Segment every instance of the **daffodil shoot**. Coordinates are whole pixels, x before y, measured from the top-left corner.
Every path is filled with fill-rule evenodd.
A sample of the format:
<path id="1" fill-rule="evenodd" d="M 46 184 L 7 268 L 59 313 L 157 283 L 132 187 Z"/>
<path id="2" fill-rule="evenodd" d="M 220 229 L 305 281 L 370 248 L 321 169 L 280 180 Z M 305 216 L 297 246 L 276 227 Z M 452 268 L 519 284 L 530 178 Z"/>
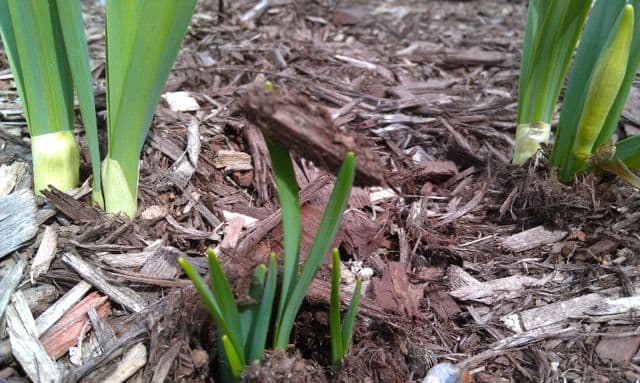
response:
<path id="1" fill-rule="evenodd" d="M 591 1 L 558 1 L 530 0 L 522 59 L 518 108 L 518 117 L 513 164 L 522 164 L 538 149 L 540 144 L 550 142 L 551 121 L 564 80 L 565 65 L 559 65 L 572 57 L 575 45 L 567 44 L 560 36 L 579 36 L 579 44 L 572 64 L 562 102 L 558 125 L 552 143 L 551 165 L 558 170 L 561 180 L 568 182 L 577 174 L 583 171 L 598 168 L 609 171 L 626 167 L 632 170 L 640 167 L 640 139 L 633 136 L 615 144 L 611 141 L 634 80 L 640 60 L 640 22 L 637 10 L 640 5 L 640 0 L 596 0 L 591 8 Z M 609 145 L 611 156 L 594 155 L 605 145 Z M 565 12 L 571 4 L 577 12 Z M 629 179 L 630 171 L 626 171 L 624 179 Z M 557 57 L 550 56 L 547 52 L 556 52 Z M 577 30 L 570 26 L 579 26 Z"/>

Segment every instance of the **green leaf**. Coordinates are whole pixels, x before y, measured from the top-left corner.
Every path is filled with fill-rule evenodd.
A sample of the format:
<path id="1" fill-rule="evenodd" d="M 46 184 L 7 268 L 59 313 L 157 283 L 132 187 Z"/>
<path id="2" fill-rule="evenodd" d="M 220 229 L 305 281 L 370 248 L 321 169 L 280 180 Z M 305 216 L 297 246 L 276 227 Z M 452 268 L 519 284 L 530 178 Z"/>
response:
<path id="1" fill-rule="evenodd" d="M 615 23 L 611 26 L 605 42 L 597 56 L 594 63 L 594 57 L 577 56 L 575 61 L 588 60 L 591 66 L 591 73 L 588 82 L 580 116 L 576 127 L 568 126 L 559 126 L 560 130 L 567 128 L 574 131 L 571 147 L 571 151 L 567 155 L 565 161 L 560 168 L 560 178 L 565 182 L 570 180 L 578 172 L 583 170 L 587 160 L 593 151 L 598 149 L 594 145 L 623 82 L 627 66 L 634 27 L 634 13 L 632 5 L 626 5 L 620 13 Z M 562 115 L 571 111 L 566 112 L 563 107 Z"/>
<path id="2" fill-rule="evenodd" d="M 9 5 L 8 0 L 0 0 L 0 33 L 5 51 L 13 74 L 16 85 L 22 104 L 26 120 L 29 121 L 28 110 L 28 104 L 24 88 L 22 70 L 18 52 L 13 23 L 9 9 Z"/>
<path id="3" fill-rule="evenodd" d="M 65 44 L 65 49 L 71 71 L 74 86 L 77 94 L 89 148 L 93 178 L 93 199 L 101 206 L 105 206 L 102 194 L 100 167 L 100 156 L 94 96 L 92 82 L 89 59 L 89 54 L 83 22 L 81 5 L 79 0 L 57 0 L 57 6 L 61 29 Z"/>
<path id="4" fill-rule="evenodd" d="M 358 307 L 361 299 L 362 279 L 361 277 L 357 277 L 356 284 L 353 295 L 346 314 L 345 317 L 342 330 L 343 350 L 343 358 L 348 352 L 350 348 L 352 340 L 353 330 L 355 322 Z"/>
<path id="5" fill-rule="evenodd" d="M 219 303 L 217 299 L 211 290 L 204 281 L 193 265 L 192 265 L 184 258 L 180 257 L 178 261 L 185 273 L 193 283 L 197 291 L 206 307 L 215 320 L 218 326 L 218 331 L 222 330 L 223 333 L 230 334 L 232 330 L 231 324 L 226 321 Z"/>
<path id="6" fill-rule="evenodd" d="M 60 34 L 56 34 L 60 27 L 55 2 L 47 2 L 39 0 L 9 0 L 7 4 L 13 29 L 13 33 L 19 66 L 17 77 L 22 84 L 25 104 L 29 104 L 27 108 L 28 124 L 31 136 L 35 136 L 65 130 L 73 130 L 73 93 L 68 63 L 65 55 L 64 44 Z M 6 40 L 12 40 L 9 33 Z"/>
<path id="7" fill-rule="evenodd" d="M 243 339 L 248 340 L 250 339 L 249 334 L 252 328 L 257 311 L 263 295 L 267 269 L 266 266 L 261 264 L 254 269 L 253 277 L 248 295 L 253 299 L 255 303 L 245 304 L 239 307 L 240 317 L 243 336 Z M 245 347 L 245 352 L 249 349 Z M 245 355 L 249 361 L 251 360 Z"/>
<path id="8" fill-rule="evenodd" d="M 640 178 L 629 169 L 621 160 L 614 159 L 612 160 L 597 161 L 596 165 L 599 169 L 604 170 L 619 177 L 634 187 L 640 189 Z"/>
<path id="9" fill-rule="evenodd" d="M 634 30 L 624 79 L 614 102 L 609 112 L 594 146 L 594 151 L 599 146 L 605 144 L 613 135 L 616 129 L 625 104 L 627 100 L 637 72 L 640 61 L 640 0 L 631 0 L 626 3 L 631 4 L 635 10 L 634 21 Z"/>
<path id="10" fill-rule="evenodd" d="M 576 54 L 569 78 L 564 98 L 551 159 L 553 166 L 561 169 L 565 168 L 565 164 L 572 148 L 578 124 L 586 98 L 590 79 L 594 69 L 594 65 L 612 34 L 612 30 L 625 4 L 625 0 L 598 0 L 592 10 L 581 37 L 581 42 Z"/>
<path id="11" fill-rule="evenodd" d="M 281 291 L 277 314 L 277 318 L 280 319 L 284 313 L 285 307 L 292 292 L 292 289 L 297 280 L 301 229 L 301 219 L 300 206 L 298 194 L 298 188 L 293 165 L 291 158 L 287 149 L 278 142 L 265 136 L 265 140 L 269 151 L 274 172 L 282 214 L 282 220 L 284 239 L 284 260 Z M 279 326 L 280 320 L 276 320 L 276 326 Z"/>
<path id="12" fill-rule="evenodd" d="M 213 294 L 219 304 L 222 316 L 230 329 L 224 332 L 228 335 L 236 350 L 242 350 L 244 345 L 244 340 L 242 336 L 242 331 L 240 317 L 234 295 L 228 282 L 221 265 L 215 253 L 212 249 L 207 249 L 207 255 L 210 275 L 213 288 Z M 244 365 L 244 353 L 242 353 L 241 360 Z"/>
<path id="13" fill-rule="evenodd" d="M 328 251 L 331 246 L 342 220 L 353 182 L 355 173 L 355 155 L 350 151 L 345 157 L 323 215 L 321 222 L 299 278 L 292 288 L 290 297 L 285 304 L 285 310 L 278 324 L 274 344 L 275 349 L 286 349 L 291 331 L 293 327 L 297 313 L 303 301 L 307 291 Z"/>
<path id="14" fill-rule="evenodd" d="M 331 286 L 331 291 L 329 311 L 329 322 L 332 363 L 336 368 L 340 367 L 344 354 L 342 335 L 340 292 L 340 256 L 338 249 L 334 249 L 332 259 Z"/>
<path id="15" fill-rule="evenodd" d="M 249 336 L 247 340 L 247 355 L 246 359 L 249 363 L 255 360 L 262 360 L 266 344 L 269 328 L 271 321 L 272 310 L 274 303 L 277 284 L 277 262 L 275 254 L 270 256 L 266 282 L 263 294 L 260 301 L 259 307 L 254 318 L 254 322 Z"/>
<path id="16" fill-rule="evenodd" d="M 234 380 L 239 383 L 240 379 L 240 376 L 244 368 L 244 364 L 241 359 L 241 355 L 238 349 L 236 349 L 233 343 L 230 339 L 228 335 L 223 335 L 222 339 L 225 352 L 227 356 Z"/>
<path id="17" fill-rule="evenodd" d="M 79 173 L 79 150 L 73 134 L 74 120 L 73 88 L 55 1 L 48 2 L 35 0 L 0 0 L 0 30 L 24 109 L 31 138 L 34 176 L 34 189 L 37 194 L 50 184 L 64 191 L 77 186 Z"/>
<path id="18" fill-rule="evenodd" d="M 548 143 L 551 121 L 569 65 L 571 58 L 590 7 L 590 2 L 583 0 L 531 0 L 529 4 L 520 76 L 518 102 L 518 124 L 516 134 L 516 145 L 514 151 L 514 164 L 523 164 L 539 147 L 540 143 Z M 533 123 L 535 127 L 544 127 L 544 129 L 530 129 Z"/>
<path id="19" fill-rule="evenodd" d="M 107 0 L 107 34 L 108 128 L 109 145 L 107 157 L 118 163 L 122 169 L 130 191 L 137 195 L 138 179 L 138 162 L 143 145 L 162 91 L 184 37 L 196 4 L 196 0 Z M 121 212 L 118 203 L 121 193 L 104 186 L 106 212 Z M 110 181 L 102 177 L 105 184 Z M 125 213 L 130 214 L 132 209 Z"/>
<path id="20" fill-rule="evenodd" d="M 628 168 L 633 170 L 640 169 L 640 135 L 627 138 L 616 143 L 616 148 L 614 158 L 623 162 Z"/>

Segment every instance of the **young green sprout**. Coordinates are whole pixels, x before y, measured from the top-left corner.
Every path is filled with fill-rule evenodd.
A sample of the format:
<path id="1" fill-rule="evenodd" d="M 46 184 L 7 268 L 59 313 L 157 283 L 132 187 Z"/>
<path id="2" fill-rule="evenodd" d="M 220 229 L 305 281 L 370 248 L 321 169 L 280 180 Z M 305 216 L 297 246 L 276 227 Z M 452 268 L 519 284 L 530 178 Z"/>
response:
<path id="1" fill-rule="evenodd" d="M 332 259 L 331 292 L 329 322 L 331 342 L 332 358 L 332 362 L 335 368 L 339 368 L 343 361 L 351 346 L 354 325 L 358 306 L 361 298 L 362 278 L 358 276 L 352 297 L 346 313 L 344 323 L 341 323 L 340 286 L 341 273 L 340 268 L 341 263 L 338 249 L 334 249 Z"/>
<path id="2" fill-rule="evenodd" d="M 217 346 L 221 379 L 239 381 L 242 370 L 249 363 L 263 358 L 269 327 L 275 312 L 272 332 L 274 336 L 272 345 L 274 349 L 286 350 L 296 317 L 310 286 L 334 240 L 346 207 L 355 175 L 355 154 L 347 153 L 340 169 L 332 192 L 328 201 L 316 235 L 301 270 L 298 265 L 301 230 L 301 220 L 298 191 L 293 165 L 288 151 L 281 144 L 268 139 L 268 146 L 274 170 L 282 212 L 284 233 L 284 255 L 281 285 L 277 308 L 275 302 L 277 267 L 275 254 L 270 257 L 268 270 L 264 265 L 256 267 L 249 295 L 256 303 L 238 306 L 220 263 L 212 250 L 208 250 L 209 268 L 213 289 L 209 288 L 193 266 L 184 259 L 178 260 L 186 274 L 193 282 L 206 307 L 216 322 L 219 333 Z M 332 303 L 332 321 L 331 328 L 342 328 L 335 340 L 339 346 L 337 357 L 341 361 L 349 348 L 356 310 L 360 295 L 359 286 L 347 312 L 344 325 L 340 325 L 340 310 L 338 301 L 336 320 L 335 315 L 336 306 Z M 332 269 L 334 281 L 336 277 L 339 283 L 340 273 L 339 266 Z"/>

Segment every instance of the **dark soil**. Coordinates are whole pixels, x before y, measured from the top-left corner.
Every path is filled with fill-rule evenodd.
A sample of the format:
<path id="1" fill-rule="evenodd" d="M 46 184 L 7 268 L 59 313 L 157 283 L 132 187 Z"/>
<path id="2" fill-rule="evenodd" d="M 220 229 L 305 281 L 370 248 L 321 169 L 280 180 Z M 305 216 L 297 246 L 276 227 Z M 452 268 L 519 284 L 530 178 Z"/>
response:
<path id="1" fill-rule="evenodd" d="M 159 107 L 142 156 L 139 218 L 133 221 L 106 216 L 88 206 L 88 196 L 78 201 L 58 192 L 46 196 L 58 213 L 43 223 L 57 230 L 59 255 L 48 272 L 32 283 L 26 278 L 20 290 L 48 283 L 62 296 L 82 278 L 59 254 L 76 253 L 105 275 L 110 284 L 129 287 L 149 304 L 140 314 L 111 301 L 112 315 L 105 319 L 119 343 L 102 347 L 105 358 L 77 367 L 62 356 L 71 381 L 98 381 L 120 360 L 119 352 L 138 341 L 148 347 L 147 363 L 129 381 L 218 382 L 214 324 L 175 261 L 185 256 L 205 273 L 204 250 L 215 246 L 239 298 L 244 299 L 251 271 L 272 251 L 282 250 L 275 186 L 261 130 L 278 138 L 293 151 L 303 202 L 303 254 L 308 249 L 332 186 L 332 177 L 345 152 L 353 149 L 360 159 L 358 178 L 337 241 L 345 264 L 373 269 L 373 277 L 367 282 L 351 351 L 340 372 L 331 368 L 327 318 L 329 268 L 322 269 L 299 315 L 288 353 L 269 352 L 262 366 L 250 366 L 245 373 L 248 382 L 420 382 L 435 363 L 450 362 L 462 369 L 461 382 L 618 382 L 640 380 L 640 324 L 633 309 L 604 315 L 603 307 L 635 295 L 640 281 L 639 191 L 609 177 L 582 176 L 569 185 L 560 184 L 542 152 L 521 169 L 509 165 L 515 130 L 518 72 L 526 9 L 523 1 L 491 0 L 446 1 L 278 0 L 250 23 L 239 18 L 257 2 L 244 0 L 228 2 L 201 0 L 166 91 L 189 91 L 201 107 L 195 112 L 174 112 L 164 103 Z M 101 12 L 91 7 L 88 20 L 100 108 L 104 110 L 104 49 Z M 187 147 L 188 125 L 196 121 L 201 149 L 195 173 L 183 182 L 174 165 Z M 544 225 L 539 244 L 526 248 L 511 246 L 512 235 Z M 14 359 L 0 357 L 0 381 L 25 376 Z M 579 311 L 553 303 L 596 296 L 602 300 Z M 537 326 L 528 324 L 527 309 L 550 307 Z M 618 138 L 638 131 L 628 114 L 621 121 Z M 7 150 L 0 152 L 0 164 L 25 157 Z M 275 85 L 277 97 L 261 92 L 267 79 Z M 31 257 L 40 242 L 36 241 L 19 252 Z M 354 281 L 344 277 L 346 300 Z M 9 80 L 0 79 L 0 91 L 11 88 Z M 0 55 L 0 70 L 8 67 Z M 0 261 L 0 279 L 6 271 Z"/>

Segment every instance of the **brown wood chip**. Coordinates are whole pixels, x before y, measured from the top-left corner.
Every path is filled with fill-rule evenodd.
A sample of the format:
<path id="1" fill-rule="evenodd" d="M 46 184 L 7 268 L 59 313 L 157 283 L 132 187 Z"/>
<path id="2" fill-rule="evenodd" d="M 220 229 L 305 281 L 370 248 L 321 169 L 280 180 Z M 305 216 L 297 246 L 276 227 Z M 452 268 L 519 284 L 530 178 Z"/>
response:
<path id="1" fill-rule="evenodd" d="M 363 138 L 340 130 L 334 125 L 330 116 L 326 109 L 299 95 L 295 95 L 283 90 L 269 91 L 259 88 L 255 88 L 247 93 L 242 102 L 242 109 L 247 119 L 262 130 L 262 132 L 276 140 L 293 152 L 312 161 L 316 165 L 326 169 L 332 173 L 336 174 L 345 155 L 349 151 L 355 151 L 357 160 L 356 184 L 364 186 L 386 184 L 386 172 L 384 168 L 378 161 L 377 155 L 367 148 Z"/>

